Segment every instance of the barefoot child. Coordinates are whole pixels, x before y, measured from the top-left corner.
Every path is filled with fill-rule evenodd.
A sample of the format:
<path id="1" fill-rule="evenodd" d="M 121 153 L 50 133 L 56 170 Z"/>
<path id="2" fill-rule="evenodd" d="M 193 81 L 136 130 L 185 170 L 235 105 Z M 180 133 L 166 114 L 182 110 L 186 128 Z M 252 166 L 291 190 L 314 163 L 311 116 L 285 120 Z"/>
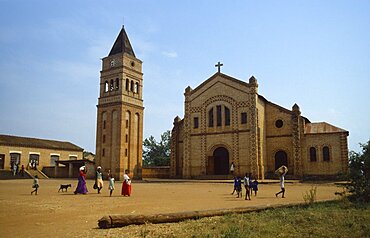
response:
<path id="1" fill-rule="evenodd" d="M 34 177 L 32 188 L 33 188 L 35 189 L 31 192 L 31 196 L 35 191 L 35 195 L 37 195 L 38 190 L 39 186 L 39 182 L 38 177 L 36 174 Z"/>
<path id="2" fill-rule="evenodd" d="M 114 186 L 114 178 L 112 174 L 109 174 L 109 187 L 108 187 L 110 191 L 110 195 L 111 197 L 114 189 L 115 189 Z"/>
<path id="3" fill-rule="evenodd" d="M 236 180 L 236 186 L 237 198 L 239 198 L 239 196 L 242 197 L 242 189 L 241 184 L 242 182 L 240 177 L 238 176 Z"/>
<path id="4" fill-rule="evenodd" d="M 257 196 L 258 186 L 258 182 L 256 177 L 252 183 L 252 188 L 254 192 L 255 196 Z"/>
<path id="5" fill-rule="evenodd" d="M 234 188 L 232 193 L 230 194 L 233 195 L 234 193 L 237 189 L 237 178 L 238 177 L 234 176 L 234 183 L 233 184 Z"/>

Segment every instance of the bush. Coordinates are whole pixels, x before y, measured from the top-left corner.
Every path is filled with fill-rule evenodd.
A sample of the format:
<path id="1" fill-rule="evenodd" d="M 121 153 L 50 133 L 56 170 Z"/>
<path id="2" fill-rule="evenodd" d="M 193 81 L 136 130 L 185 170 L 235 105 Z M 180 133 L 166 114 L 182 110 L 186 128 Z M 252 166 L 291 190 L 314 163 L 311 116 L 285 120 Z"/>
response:
<path id="1" fill-rule="evenodd" d="M 370 200 L 370 148 L 369 150 L 370 144 L 370 140 L 365 144 L 361 144 L 362 152 L 358 153 L 351 151 L 350 153 L 349 174 L 349 178 L 350 182 L 347 188 L 351 194 L 350 199 L 354 200 L 358 202 L 364 202 L 368 203 Z"/>
<path id="2" fill-rule="evenodd" d="M 307 190 L 305 194 L 303 194 L 303 198 L 306 204 L 312 204 L 316 201 L 317 187 L 312 187 L 308 192 Z"/>

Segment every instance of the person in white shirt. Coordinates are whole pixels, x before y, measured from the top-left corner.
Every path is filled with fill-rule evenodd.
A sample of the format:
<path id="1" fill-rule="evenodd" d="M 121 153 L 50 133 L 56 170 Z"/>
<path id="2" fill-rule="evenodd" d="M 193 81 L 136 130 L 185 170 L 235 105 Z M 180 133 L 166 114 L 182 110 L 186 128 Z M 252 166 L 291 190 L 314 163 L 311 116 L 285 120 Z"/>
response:
<path id="1" fill-rule="evenodd" d="M 244 179 L 244 186 L 246 191 L 245 200 L 248 200 L 249 197 L 249 200 L 251 200 L 250 193 L 250 178 L 248 173 L 246 173 Z"/>
<path id="2" fill-rule="evenodd" d="M 282 193 L 282 198 L 285 198 L 285 186 L 284 184 L 285 180 L 285 176 L 287 172 L 285 168 L 286 167 L 282 167 L 282 169 L 283 173 L 280 176 L 280 183 L 281 191 L 275 194 L 277 198 L 278 196 L 278 195 Z"/>

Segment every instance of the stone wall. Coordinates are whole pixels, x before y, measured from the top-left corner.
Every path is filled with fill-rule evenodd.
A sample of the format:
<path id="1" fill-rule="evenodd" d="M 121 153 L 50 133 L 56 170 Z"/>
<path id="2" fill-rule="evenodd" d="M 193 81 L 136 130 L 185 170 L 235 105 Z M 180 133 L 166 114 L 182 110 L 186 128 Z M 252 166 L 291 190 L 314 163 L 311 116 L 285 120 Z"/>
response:
<path id="1" fill-rule="evenodd" d="M 144 178 L 169 178 L 170 176 L 170 166 L 155 166 L 151 167 L 143 167 L 142 172 L 143 179 Z"/>

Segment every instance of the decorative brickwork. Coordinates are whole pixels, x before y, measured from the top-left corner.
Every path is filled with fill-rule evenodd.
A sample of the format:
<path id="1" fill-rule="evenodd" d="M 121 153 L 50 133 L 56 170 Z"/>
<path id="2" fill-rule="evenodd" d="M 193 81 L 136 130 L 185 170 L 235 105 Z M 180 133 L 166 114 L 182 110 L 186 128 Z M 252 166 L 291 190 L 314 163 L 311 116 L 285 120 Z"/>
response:
<path id="1" fill-rule="evenodd" d="M 178 173 L 176 168 L 171 168 L 171 176 L 189 178 L 209 176 L 227 175 L 232 161 L 235 166 L 235 174 L 241 175 L 248 171 L 260 179 L 272 175 L 279 163 L 287 164 L 289 171 L 289 175 L 298 178 L 308 175 L 335 175 L 347 172 L 348 156 L 347 136 L 349 132 L 326 123 L 312 123 L 306 118 L 302 117 L 298 105 L 294 105 L 292 111 L 270 102 L 258 94 L 258 86 L 257 81 L 253 76 L 249 80 L 249 84 L 221 73 L 216 73 L 193 90 L 188 86 L 185 91 L 185 113 L 184 118 L 181 122 L 182 128 L 174 123 L 172 142 L 171 166 L 180 168 L 179 161 L 181 161 L 182 175 Z M 322 160 L 322 145 L 329 145 L 331 159 L 329 163 Z M 309 152 L 310 145 L 321 149 L 317 151 L 317 161 L 311 163 Z M 199 123 L 199 127 L 192 124 L 195 117 Z M 215 151 L 227 151 L 227 153 L 214 155 Z"/>

